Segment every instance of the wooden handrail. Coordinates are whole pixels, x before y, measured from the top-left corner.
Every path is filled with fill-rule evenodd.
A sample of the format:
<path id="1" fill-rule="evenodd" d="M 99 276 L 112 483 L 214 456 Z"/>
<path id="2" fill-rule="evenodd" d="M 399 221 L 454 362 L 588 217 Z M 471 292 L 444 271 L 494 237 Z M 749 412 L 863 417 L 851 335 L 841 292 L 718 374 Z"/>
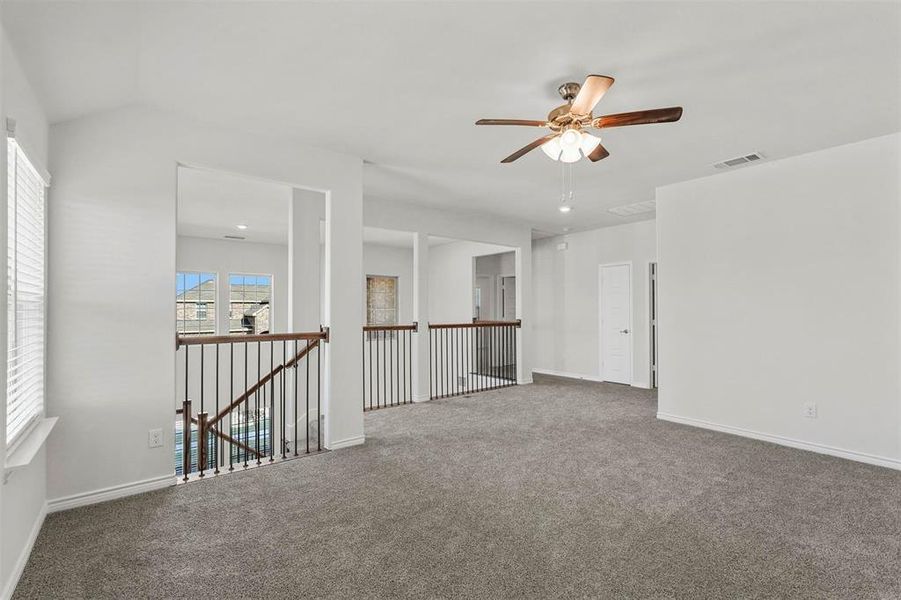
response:
<path id="1" fill-rule="evenodd" d="M 305 357 L 311 350 L 319 346 L 319 338 L 299 351 L 298 354 L 284 364 L 276 366 L 273 370 L 247 389 L 244 393 L 239 396 L 212 418 L 206 426 L 210 427 L 214 426 L 232 411 L 239 406 L 274 377 L 284 369 L 292 367 Z"/>
<path id="2" fill-rule="evenodd" d="M 177 346 L 225 344 L 231 344 L 253 342 L 269 342 L 301 340 L 321 340 L 328 343 L 329 339 L 329 328 L 326 327 L 317 332 L 282 333 L 268 334 L 243 334 L 212 336 L 202 335 L 177 336 Z"/>
<path id="3" fill-rule="evenodd" d="M 363 332 L 402 331 L 418 331 L 418 323 L 414 323 L 409 325 L 390 325 L 380 326 L 368 325 L 363 327 Z"/>
<path id="4" fill-rule="evenodd" d="M 503 326 L 521 327 L 521 320 L 515 320 L 508 321 L 498 320 L 482 320 L 465 323 L 451 323 L 439 324 L 429 323 L 429 329 L 436 329 L 463 328 L 479 328 Z"/>

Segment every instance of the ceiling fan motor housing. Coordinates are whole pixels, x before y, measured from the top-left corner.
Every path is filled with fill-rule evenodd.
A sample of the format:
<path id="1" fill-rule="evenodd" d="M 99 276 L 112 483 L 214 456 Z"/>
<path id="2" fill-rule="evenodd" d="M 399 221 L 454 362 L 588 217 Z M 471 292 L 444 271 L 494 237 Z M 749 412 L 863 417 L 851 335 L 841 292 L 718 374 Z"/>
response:
<path id="1" fill-rule="evenodd" d="M 581 84 L 574 82 L 567 82 L 558 87 L 558 92 L 564 100 L 570 103 L 574 100 L 581 88 Z"/>

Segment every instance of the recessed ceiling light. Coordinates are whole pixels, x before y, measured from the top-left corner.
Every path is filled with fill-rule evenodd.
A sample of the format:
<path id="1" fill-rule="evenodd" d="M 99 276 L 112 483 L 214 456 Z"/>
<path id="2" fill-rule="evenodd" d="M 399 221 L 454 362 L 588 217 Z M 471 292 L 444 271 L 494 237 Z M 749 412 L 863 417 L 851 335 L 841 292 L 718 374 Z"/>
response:
<path id="1" fill-rule="evenodd" d="M 568 213 L 572 211 L 572 207 L 564 204 L 559 207 L 559 211 L 562 213 Z"/>
<path id="2" fill-rule="evenodd" d="M 240 230 L 245 230 L 249 227 L 245 224 L 239 224 L 235 226 L 237 227 L 236 228 Z"/>

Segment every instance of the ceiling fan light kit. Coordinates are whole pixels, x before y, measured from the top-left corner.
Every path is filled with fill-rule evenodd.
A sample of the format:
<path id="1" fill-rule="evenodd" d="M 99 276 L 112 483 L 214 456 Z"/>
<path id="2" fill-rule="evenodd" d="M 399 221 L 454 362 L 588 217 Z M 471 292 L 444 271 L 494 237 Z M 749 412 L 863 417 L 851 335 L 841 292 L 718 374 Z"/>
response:
<path id="1" fill-rule="evenodd" d="M 549 113 L 547 120 L 497 119 L 480 119 L 475 125 L 507 125 L 549 128 L 552 132 L 536 140 L 503 159 L 501 163 L 511 163 L 539 146 L 550 159 L 566 163 L 573 163 L 585 157 L 594 163 L 610 155 L 601 143 L 601 138 L 583 130 L 587 128 L 599 129 L 632 125 L 674 122 L 681 118 L 683 108 L 677 107 L 639 111 L 594 117 L 592 111 L 615 80 L 611 76 L 589 75 L 582 86 L 574 82 L 566 82 L 558 88 L 558 92 L 565 101 L 563 105 L 557 107 Z"/>

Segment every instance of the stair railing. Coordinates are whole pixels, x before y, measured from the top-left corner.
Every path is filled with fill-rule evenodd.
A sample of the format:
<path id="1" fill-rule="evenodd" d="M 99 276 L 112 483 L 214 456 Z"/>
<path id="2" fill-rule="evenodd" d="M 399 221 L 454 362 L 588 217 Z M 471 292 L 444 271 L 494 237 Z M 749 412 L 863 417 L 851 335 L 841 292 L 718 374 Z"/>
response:
<path id="1" fill-rule="evenodd" d="M 177 343 L 183 388 L 179 392 L 182 404 L 176 411 L 176 472 L 187 482 L 193 473 L 202 478 L 211 470 L 215 476 L 225 469 L 247 468 L 321 451 L 321 344 L 329 342 L 328 327 L 315 332 L 215 336 L 203 335 L 178 336 Z"/>
<path id="2" fill-rule="evenodd" d="M 474 320 L 470 323 L 429 323 L 430 369 L 430 398 L 442 398 L 467 394 L 517 385 L 517 332 L 521 325 L 521 321 Z"/>

